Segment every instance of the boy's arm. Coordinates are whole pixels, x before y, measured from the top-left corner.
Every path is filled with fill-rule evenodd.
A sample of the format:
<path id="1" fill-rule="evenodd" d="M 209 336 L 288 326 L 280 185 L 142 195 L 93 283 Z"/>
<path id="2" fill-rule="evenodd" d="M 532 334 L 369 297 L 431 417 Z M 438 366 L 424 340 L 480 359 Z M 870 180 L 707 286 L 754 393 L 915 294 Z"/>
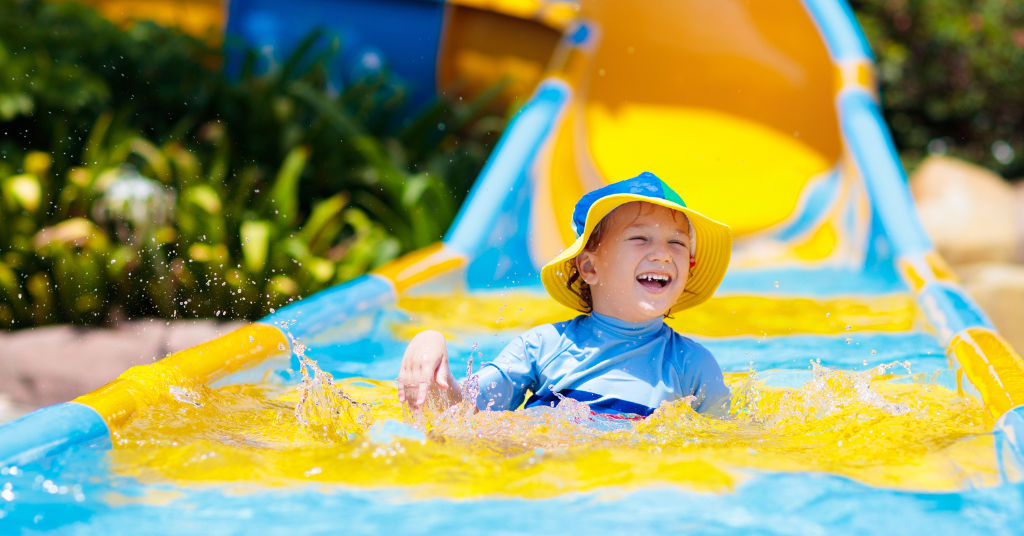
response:
<path id="1" fill-rule="evenodd" d="M 479 381 L 479 394 L 477 398 L 477 407 L 482 410 L 514 410 L 522 404 L 527 390 L 536 391 L 539 380 L 536 366 L 536 356 L 539 346 L 539 333 L 534 329 L 512 340 L 493 361 L 483 366 L 477 374 Z"/>
<path id="2" fill-rule="evenodd" d="M 688 364 L 688 371 L 694 373 L 693 394 L 698 397 L 693 406 L 694 410 L 702 414 L 714 416 L 722 416 L 727 415 L 731 404 L 731 392 L 724 382 L 724 376 L 718 362 L 707 349 L 700 345 L 696 345 L 695 351 Z"/>
<path id="3" fill-rule="evenodd" d="M 450 406 L 462 401 L 461 387 L 450 370 L 445 340 L 441 332 L 426 330 L 418 334 L 412 339 L 404 354 L 399 375 L 397 380 L 399 402 L 408 402 L 415 410 L 423 406 L 429 393 L 433 392 L 440 395 Z"/>

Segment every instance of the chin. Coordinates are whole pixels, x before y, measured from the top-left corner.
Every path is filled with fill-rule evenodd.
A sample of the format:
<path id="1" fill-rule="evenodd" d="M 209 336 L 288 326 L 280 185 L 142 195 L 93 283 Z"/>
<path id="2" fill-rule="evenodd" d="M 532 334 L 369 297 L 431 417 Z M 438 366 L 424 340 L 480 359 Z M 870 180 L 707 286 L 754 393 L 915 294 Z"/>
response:
<path id="1" fill-rule="evenodd" d="M 641 302 L 638 313 L 651 319 L 664 316 L 670 309 L 672 305 L 646 302 Z"/>

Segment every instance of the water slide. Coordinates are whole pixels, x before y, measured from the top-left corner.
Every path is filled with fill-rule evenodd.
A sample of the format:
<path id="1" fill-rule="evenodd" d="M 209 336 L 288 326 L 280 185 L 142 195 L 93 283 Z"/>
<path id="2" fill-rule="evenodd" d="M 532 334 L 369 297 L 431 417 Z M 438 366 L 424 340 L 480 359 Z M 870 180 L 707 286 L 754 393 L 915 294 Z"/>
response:
<path id="1" fill-rule="evenodd" d="M 841 530 L 859 522 L 866 533 L 902 525 L 942 533 L 1014 526 L 1022 517 L 1024 364 L 956 281 L 919 224 L 899 159 L 881 114 L 873 57 L 844 0 L 589 0 L 582 3 L 490 0 L 295 1 L 288 16 L 277 2 L 234 0 L 226 28 L 254 44 L 287 47 L 315 25 L 337 21 L 349 67 L 378 54 L 409 82 L 416 103 L 440 91 L 472 92 L 509 76 L 508 99 L 524 99 L 447 235 L 437 245 L 407 255 L 365 276 L 302 300 L 219 339 L 130 370 L 97 391 L 0 426 L 0 528 L 65 530 L 69 533 L 179 533 L 199 527 L 210 533 L 371 531 L 569 530 L 657 532 L 689 524 L 720 532 Z M 714 299 L 667 321 L 713 351 L 734 394 L 734 418 L 713 422 L 669 406 L 632 428 L 601 429 L 569 410 L 543 414 L 403 415 L 391 383 L 410 335 L 428 326 L 445 332 L 456 371 L 493 356 L 516 334 L 536 324 L 572 318 L 540 288 L 539 268 L 574 239 L 569 225 L 572 206 L 584 192 L 645 171 L 655 172 L 681 194 L 688 206 L 731 226 L 736 237 L 730 270 Z M 960 515 L 967 510 L 1000 513 L 989 517 Z"/>

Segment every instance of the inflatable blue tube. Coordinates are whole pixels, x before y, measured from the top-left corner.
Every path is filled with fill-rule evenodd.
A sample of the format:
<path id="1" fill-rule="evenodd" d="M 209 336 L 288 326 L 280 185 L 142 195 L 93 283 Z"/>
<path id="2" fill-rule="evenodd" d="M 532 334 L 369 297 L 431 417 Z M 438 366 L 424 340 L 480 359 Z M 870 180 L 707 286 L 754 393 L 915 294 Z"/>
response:
<path id="1" fill-rule="evenodd" d="M 74 402 L 69 402 L 47 407 L 38 410 L 6 424 L 0 430 L 0 466 L 21 465 L 43 458 L 58 454 L 71 446 L 102 437 L 110 437 L 107 425 L 99 414 L 88 406 Z"/>

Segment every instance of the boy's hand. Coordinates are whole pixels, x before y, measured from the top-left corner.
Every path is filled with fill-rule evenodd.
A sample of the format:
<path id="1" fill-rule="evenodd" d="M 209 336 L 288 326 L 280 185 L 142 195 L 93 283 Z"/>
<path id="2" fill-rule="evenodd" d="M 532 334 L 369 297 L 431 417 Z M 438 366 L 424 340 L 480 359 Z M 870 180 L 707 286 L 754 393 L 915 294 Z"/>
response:
<path id="1" fill-rule="evenodd" d="M 399 402 L 408 402 L 415 410 L 421 407 L 426 401 L 429 390 L 438 386 L 447 393 L 451 403 L 457 403 L 461 397 L 458 384 L 449 369 L 447 349 L 443 335 L 437 331 L 427 330 L 416 335 L 406 349 L 397 381 Z M 457 389 L 450 389 L 453 385 Z"/>

